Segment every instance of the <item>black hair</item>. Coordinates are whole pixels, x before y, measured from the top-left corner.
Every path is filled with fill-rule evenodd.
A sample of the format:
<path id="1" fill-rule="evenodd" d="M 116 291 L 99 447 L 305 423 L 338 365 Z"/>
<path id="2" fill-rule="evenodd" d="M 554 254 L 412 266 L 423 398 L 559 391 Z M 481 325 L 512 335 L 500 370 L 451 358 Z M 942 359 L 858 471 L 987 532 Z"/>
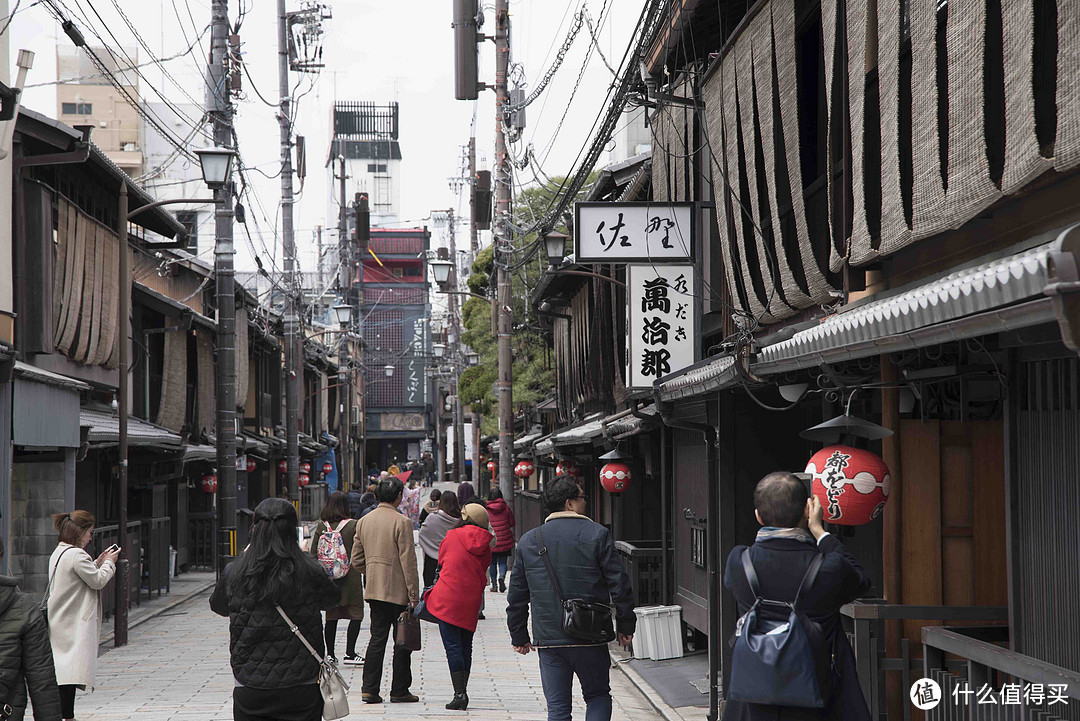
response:
<path id="1" fill-rule="evenodd" d="M 390 476 L 379 481 L 375 493 L 378 502 L 394 504 L 397 500 L 404 490 L 404 484 L 395 476 Z"/>
<path id="2" fill-rule="evenodd" d="M 431 490 L 429 494 L 429 500 L 433 502 L 439 501 L 443 493 L 437 488 Z"/>
<path id="3" fill-rule="evenodd" d="M 301 550 L 296 533 L 298 521 L 295 507 L 287 500 L 271 497 L 260 502 L 255 510 L 249 546 L 233 564 L 228 581 L 229 595 L 246 605 L 268 602 L 282 605 L 294 602 L 311 579 L 323 572 L 312 557 Z"/>
<path id="4" fill-rule="evenodd" d="M 543 503 L 546 510 L 549 514 L 564 511 L 566 502 L 577 497 L 581 494 L 581 489 L 577 479 L 563 476 L 555 479 L 546 485 L 543 495 Z"/>
<path id="5" fill-rule="evenodd" d="M 802 481 L 792 473 L 785 471 L 777 471 L 767 475 L 759 481 L 755 488 L 753 499 L 755 508 L 763 525 L 784 528 L 792 528 L 800 526 L 804 520 L 807 501 L 809 496 L 806 488 Z"/>
<path id="6" fill-rule="evenodd" d="M 488 494 L 488 500 L 490 501 L 498 499 L 503 499 L 503 495 L 500 488 L 495 486 L 491 488 Z"/>

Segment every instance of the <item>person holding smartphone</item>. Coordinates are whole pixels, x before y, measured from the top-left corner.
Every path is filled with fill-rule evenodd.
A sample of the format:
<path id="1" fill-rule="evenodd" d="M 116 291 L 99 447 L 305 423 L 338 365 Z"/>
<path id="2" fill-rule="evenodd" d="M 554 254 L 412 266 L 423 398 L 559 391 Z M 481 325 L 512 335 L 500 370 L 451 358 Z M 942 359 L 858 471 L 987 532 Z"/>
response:
<path id="1" fill-rule="evenodd" d="M 60 692 L 61 710 L 64 721 L 73 720 L 76 689 L 84 690 L 94 684 L 102 614 L 100 591 L 114 577 L 120 548 L 114 545 L 93 559 L 85 549 L 91 540 L 95 521 L 93 514 L 83 510 L 76 510 L 69 513 L 53 514 L 52 518 L 58 533 L 58 544 L 49 561 L 49 584 L 46 593 L 46 609 L 56 677 Z"/>

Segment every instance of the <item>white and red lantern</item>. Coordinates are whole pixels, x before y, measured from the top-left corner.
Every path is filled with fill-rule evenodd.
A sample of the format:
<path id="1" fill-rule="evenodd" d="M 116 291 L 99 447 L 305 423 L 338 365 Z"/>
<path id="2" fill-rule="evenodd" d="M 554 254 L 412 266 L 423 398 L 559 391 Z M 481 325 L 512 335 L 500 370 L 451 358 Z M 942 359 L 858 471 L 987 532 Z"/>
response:
<path id="1" fill-rule="evenodd" d="M 311 464 L 308 462 L 302 462 L 300 465 L 300 472 L 306 474 L 310 474 L 311 470 Z"/>
<path id="2" fill-rule="evenodd" d="M 561 460 L 557 463 L 555 473 L 557 477 L 567 476 L 571 477 L 575 477 L 579 476 L 579 471 L 575 463 L 569 460 Z"/>
<path id="3" fill-rule="evenodd" d="M 280 473 L 287 473 L 287 460 L 283 459 L 278 461 L 277 468 Z"/>
<path id="4" fill-rule="evenodd" d="M 256 470 L 256 463 L 254 459 L 248 456 L 246 463 L 246 472 L 251 473 Z"/>
<path id="5" fill-rule="evenodd" d="M 496 470 L 496 463 L 492 460 L 488 460 L 486 468 L 487 467 L 488 471 L 494 474 Z"/>
<path id="6" fill-rule="evenodd" d="M 835 444 L 818 451 L 808 462 L 805 472 L 813 476 L 812 489 L 824 508 L 824 521 L 839 525 L 861 525 L 869 522 L 880 515 L 890 494 L 891 480 L 889 469 L 880 457 L 868 451 Z"/>
<path id="7" fill-rule="evenodd" d="M 533 475 L 535 467 L 532 461 L 526 460 L 522 460 L 517 463 L 514 470 L 515 475 L 520 478 L 527 478 Z"/>
<path id="8" fill-rule="evenodd" d="M 202 477 L 201 482 L 201 487 L 204 492 L 210 494 L 216 493 L 218 484 L 218 482 L 216 474 L 207 474 Z"/>
<path id="9" fill-rule="evenodd" d="M 333 470 L 333 466 L 329 461 L 323 463 L 322 470 L 323 474 L 326 475 L 330 474 Z"/>
<path id="10" fill-rule="evenodd" d="M 608 463 L 601 468 L 600 475 L 600 481 L 605 490 L 612 493 L 621 493 L 627 489 L 631 480 L 631 471 L 628 465 L 618 461 Z"/>
<path id="11" fill-rule="evenodd" d="M 298 475 L 298 483 L 300 487 L 306 487 L 310 481 L 310 476 L 306 473 L 302 473 Z"/>

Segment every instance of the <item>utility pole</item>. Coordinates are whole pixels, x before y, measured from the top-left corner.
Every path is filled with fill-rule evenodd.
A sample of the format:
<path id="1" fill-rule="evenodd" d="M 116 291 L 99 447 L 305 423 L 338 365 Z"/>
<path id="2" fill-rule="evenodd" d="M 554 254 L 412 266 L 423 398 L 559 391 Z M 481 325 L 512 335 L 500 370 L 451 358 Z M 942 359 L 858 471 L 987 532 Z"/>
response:
<path id="1" fill-rule="evenodd" d="M 479 250 L 478 228 L 476 218 L 476 151 L 475 128 L 474 124 L 473 133 L 469 140 L 468 147 L 468 168 L 470 192 L 470 256 L 474 261 Z M 479 489 L 480 469 L 480 431 L 481 417 L 475 405 L 472 410 L 473 449 L 472 476 L 472 483 L 475 489 Z"/>
<path id="2" fill-rule="evenodd" d="M 227 560 L 236 555 L 237 491 L 236 462 L 236 359 L 235 338 L 236 310 L 235 304 L 232 182 L 228 178 L 223 188 L 215 190 L 215 273 L 218 320 L 216 367 L 216 414 L 217 469 L 219 485 L 217 497 L 218 538 L 217 571 L 221 573 Z M 229 0 L 212 0 L 209 82 L 207 92 L 215 146 L 233 148 L 232 126 L 233 109 L 227 81 L 228 44 L 230 31 L 227 13 Z"/>
<path id="3" fill-rule="evenodd" d="M 495 259 L 497 267 L 497 293 L 495 307 L 497 318 L 498 378 L 497 383 L 499 414 L 499 483 L 503 496 L 511 503 L 513 498 L 512 462 L 514 423 L 512 382 L 512 354 L 511 343 L 512 329 L 511 278 L 509 268 L 512 257 L 512 243 L 509 223 L 511 196 L 511 176 L 504 129 L 504 110 L 508 101 L 507 81 L 510 49 L 509 34 L 508 0 L 495 0 L 496 77 L 495 81 L 496 103 L 496 140 L 494 173 L 496 190 L 495 217 L 493 222 Z"/>
<path id="4" fill-rule="evenodd" d="M 128 238 L 128 189 L 126 181 L 122 181 L 120 189 L 118 223 L 119 261 L 119 317 L 120 339 L 118 347 L 118 385 L 117 398 L 119 419 L 118 424 L 118 502 L 118 544 L 121 548 L 115 589 L 116 605 L 114 620 L 114 647 L 121 647 L 128 643 L 128 618 L 130 591 L 130 552 L 127 534 L 128 488 L 128 382 L 128 359 L 130 339 L 130 302 L 131 298 L 130 253 Z"/>
<path id="5" fill-rule="evenodd" d="M 355 300 L 354 306 L 357 312 L 357 332 L 362 336 L 363 331 L 362 326 L 363 321 L 360 310 L 364 302 L 364 260 L 368 253 L 370 238 L 370 211 L 368 193 L 358 193 L 353 197 L 356 216 L 356 257 L 358 262 L 350 263 L 349 271 L 350 277 L 356 277 L 356 288 L 352 296 Z M 363 478 L 366 471 L 366 395 L 364 389 L 364 376 L 362 370 L 357 375 L 360 385 L 358 405 L 359 416 L 358 420 L 359 438 L 357 453 L 357 467 L 359 471 L 358 478 Z M 357 345 L 357 367 L 362 369 L 363 353 L 363 342 Z M 350 403 L 354 399 L 350 396 Z"/>
<path id="6" fill-rule="evenodd" d="M 285 337 L 285 349 L 287 468 L 286 480 L 288 498 L 300 514 L 300 498 L 298 481 L 299 461 L 300 384 L 302 377 L 302 342 L 299 332 L 299 313 L 295 272 L 296 254 L 293 221 L 293 172 L 291 154 L 291 142 L 289 82 L 289 21 L 284 0 L 277 0 L 279 72 L 279 116 L 280 130 L 282 229 L 286 298 L 284 323 Z"/>
<path id="7" fill-rule="evenodd" d="M 339 489 L 348 492 L 351 488 L 351 415 L 352 393 L 351 372 L 349 368 L 350 343 L 349 336 L 351 329 L 351 324 L 343 329 L 339 355 L 339 378 L 342 385 L 340 391 L 346 402 L 340 405 L 343 422 L 340 442 Z M 343 304 L 352 306 L 350 294 L 352 258 L 347 225 L 348 205 L 346 198 L 346 168 L 344 155 L 339 155 L 339 196 L 340 200 L 338 234 L 339 241 L 338 248 L 339 292 Z M 353 306 L 352 311 L 358 312 L 358 307 Z"/>
<path id="8" fill-rule="evenodd" d="M 316 230 L 317 258 L 316 266 L 317 278 L 317 288 L 322 289 L 324 281 L 323 266 L 323 255 L 322 232 L 323 229 L 321 225 L 316 225 L 315 232 Z"/>
<path id="9" fill-rule="evenodd" d="M 458 264 L 456 245 L 456 219 L 453 209 L 446 210 L 449 230 L 449 248 L 451 267 L 449 285 L 451 292 L 448 296 L 448 307 L 450 315 L 452 332 L 454 337 L 450 353 L 453 369 L 451 393 L 454 398 L 453 416 L 454 430 L 454 446 L 455 482 L 460 481 L 465 475 L 465 449 L 463 409 L 459 394 L 459 380 L 463 359 L 462 349 L 460 307 L 459 301 Z"/>

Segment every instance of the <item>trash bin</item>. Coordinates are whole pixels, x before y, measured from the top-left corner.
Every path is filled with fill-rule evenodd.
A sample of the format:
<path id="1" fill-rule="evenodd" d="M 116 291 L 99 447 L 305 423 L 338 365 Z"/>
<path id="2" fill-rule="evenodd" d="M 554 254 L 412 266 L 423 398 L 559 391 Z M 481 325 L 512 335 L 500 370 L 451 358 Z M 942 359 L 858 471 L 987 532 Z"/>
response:
<path id="1" fill-rule="evenodd" d="M 178 553 L 176 549 L 170 546 L 169 549 L 169 578 L 172 578 L 176 576 L 176 565 Z"/>
<path id="2" fill-rule="evenodd" d="M 681 618 L 681 606 L 658 606 L 640 607 L 634 609 L 637 619 L 637 625 L 633 642 L 634 657 L 638 659 L 650 659 L 656 661 L 674 658 L 681 658 L 683 654 Z"/>

